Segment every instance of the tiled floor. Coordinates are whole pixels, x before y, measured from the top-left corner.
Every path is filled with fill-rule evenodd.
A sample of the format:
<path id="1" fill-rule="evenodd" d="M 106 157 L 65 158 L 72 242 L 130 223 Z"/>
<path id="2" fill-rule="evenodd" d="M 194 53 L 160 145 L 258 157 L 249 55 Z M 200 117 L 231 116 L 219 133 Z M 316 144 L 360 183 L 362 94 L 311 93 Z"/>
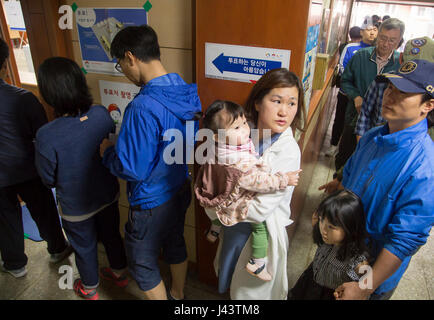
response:
<path id="1" fill-rule="evenodd" d="M 59 264 L 55 265 L 49 264 L 49 259 L 44 242 L 34 242 L 30 240 L 25 240 L 26 250 L 29 260 L 27 266 L 28 273 L 25 277 L 17 279 L 6 273 L 0 272 L 0 300 L 5 299 L 32 300 L 82 300 L 69 288 L 61 289 L 59 288 L 67 286 L 66 273 L 60 269 L 63 265 L 72 267 L 74 279 L 78 277 L 78 273 L 74 261 L 74 254 Z M 143 299 L 143 295 L 134 281 L 130 281 L 130 283 L 126 289 L 122 289 L 115 286 L 108 282 L 101 280 L 98 290 L 100 300 L 132 300 Z M 189 273 L 185 290 L 185 293 L 188 299 L 201 300 L 229 299 L 227 296 L 217 294 L 214 288 L 210 287 L 199 282 L 194 274 Z M 100 266 L 107 266 L 108 262 L 103 247 L 99 246 L 99 260 Z M 162 273 L 165 283 L 170 283 L 169 271 L 167 265 L 161 264 Z"/>
<path id="2" fill-rule="evenodd" d="M 0 299 L 39 300 L 79 300 L 72 290 L 59 288 L 59 281 L 64 284 L 65 274 L 59 272 L 60 265 L 69 265 L 74 269 L 74 277 L 78 277 L 73 255 L 59 265 L 54 266 L 50 265 L 45 243 L 26 240 L 26 250 L 29 260 L 27 267 L 29 273 L 21 279 L 16 279 L 8 274 L 0 272 Z M 288 263 L 289 286 L 292 287 L 301 273 L 308 265 L 312 259 L 316 249 L 311 239 L 311 214 L 323 197 L 323 192 L 317 190 L 319 186 L 331 180 L 332 170 L 332 159 L 321 155 L 317 165 L 306 197 L 305 206 L 296 232 L 291 242 L 288 257 Z M 430 300 L 434 299 L 434 233 L 432 232 L 427 244 L 421 248 L 413 258 L 407 271 L 391 299 L 419 299 Z M 188 275 L 185 292 L 188 299 L 201 300 L 230 299 L 228 295 L 221 295 L 216 292 L 216 288 L 205 285 L 199 282 L 196 275 L 190 272 Z M 102 280 L 98 291 L 101 300 L 120 299 L 144 299 L 142 294 L 133 280 L 126 289 L 120 289 Z M 103 248 L 100 246 L 99 257 L 101 266 L 107 266 L 107 260 Z M 168 269 L 166 265 L 162 264 L 162 272 L 165 283 L 169 283 Z M 326 142 L 324 150 L 329 146 Z M 329 136 L 324 140 L 329 142 Z"/>

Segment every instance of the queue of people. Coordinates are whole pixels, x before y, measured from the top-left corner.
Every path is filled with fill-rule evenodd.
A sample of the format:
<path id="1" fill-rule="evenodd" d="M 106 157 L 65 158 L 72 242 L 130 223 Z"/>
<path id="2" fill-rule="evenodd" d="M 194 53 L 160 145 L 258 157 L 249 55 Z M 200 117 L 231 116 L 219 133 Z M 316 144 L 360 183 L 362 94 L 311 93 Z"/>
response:
<path id="1" fill-rule="evenodd" d="M 298 77 L 287 69 L 271 69 L 256 82 L 247 98 L 244 108 L 230 101 L 215 101 L 203 114 L 196 84 L 187 84 L 179 75 L 167 72 L 160 60 L 160 49 L 155 31 L 147 25 L 123 28 L 115 37 L 111 46 L 111 55 L 117 59 L 117 66 L 131 82 L 142 88 L 127 106 L 117 141 L 107 139 L 115 126 L 105 107 L 94 105 L 84 76 L 76 63 L 66 58 L 49 58 L 38 69 L 38 84 L 43 98 L 55 111 L 56 119 L 48 123 L 42 106 L 31 93 L 11 86 L 0 80 L 0 123 L 4 124 L 0 130 L 0 248 L 3 270 L 16 277 L 25 276 L 24 241 L 18 195 L 27 203 L 54 263 L 61 261 L 73 251 L 80 276 L 74 283 L 75 293 L 84 299 L 97 300 L 99 279 L 103 278 L 123 288 L 128 285 L 127 269 L 147 299 L 183 300 L 187 269 L 187 251 L 183 233 L 186 212 L 192 200 L 191 185 L 198 200 L 211 220 L 207 238 L 211 243 L 220 238 L 215 263 L 219 293 L 230 291 L 231 299 L 389 299 L 406 269 L 413 254 L 425 243 L 434 222 L 434 202 L 430 195 L 434 190 L 434 144 L 427 132 L 433 122 L 434 96 L 434 62 L 426 59 L 427 55 L 407 59 L 399 68 L 399 56 L 394 52 L 404 33 L 403 24 L 397 19 L 387 19 L 379 27 L 377 44 L 357 51 L 347 63 L 342 76 L 342 89 L 348 97 L 348 126 L 354 122 L 355 115 L 365 102 L 364 94 L 373 80 L 385 84 L 381 115 L 387 123 L 367 131 L 342 164 L 342 184 L 338 181 L 322 187 L 332 194 L 322 201 L 312 218 L 314 242 L 319 246 L 314 259 L 293 289 L 288 288 L 288 240 L 286 229 L 291 223 L 290 201 L 300 175 L 301 153 L 292 130 L 302 130 L 305 116 L 303 87 Z M 181 149 L 185 146 L 187 121 L 193 121 L 196 134 L 199 118 L 210 133 L 212 148 L 193 183 L 185 161 L 172 163 L 165 161 L 165 149 L 174 142 L 164 138 L 168 129 L 176 129 L 182 134 Z M 119 186 L 117 177 L 127 180 L 127 195 L 130 206 L 123 241 L 119 232 Z M 157 263 L 161 255 L 170 268 L 172 281 L 167 291 Z M 99 269 L 96 246 L 98 239 L 103 242 L 110 265 Z M 6 74 L 7 44 L 0 39 L 1 78 Z M 367 265 L 371 267 L 372 286 L 365 288 L 359 282 Z M 68 241 L 63 237 L 55 204 L 50 188 L 56 188 L 58 210 Z M 419 43 L 417 54 L 430 47 L 427 39 Z M 32 192 L 39 201 L 32 204 Z"/>

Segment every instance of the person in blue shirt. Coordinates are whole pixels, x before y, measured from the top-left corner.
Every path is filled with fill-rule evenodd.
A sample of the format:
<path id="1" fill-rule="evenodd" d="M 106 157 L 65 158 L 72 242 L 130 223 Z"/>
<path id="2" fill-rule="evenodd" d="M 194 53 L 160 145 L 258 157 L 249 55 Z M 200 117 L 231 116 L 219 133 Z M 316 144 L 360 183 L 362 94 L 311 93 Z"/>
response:
<path id="1" fill-rule="evenodd" d="M 434 110 L 434 63 L 423 60 L 411 60 L 401 66 L 397 73 L 381 74 L 378 79 L 389 82 L 383 98 L 382 116 L 387 121 L 386 125 L 369 130 L 360 140 L 354 153 L 345 166 L 342 185 L 356 194 L 361 198 L 366 214 L 366 227 L 371 239 L 368 243 L 372 255 L 375 259 L 372 270 L 368 275 L 372 280 L 372 288 L 361 289 L 357 282 L 343 284 L 335 290 L 336 299 L 389 299 L 406 270 L 411 258 L 426 241 L 434 222 L 434 165 L 434 144 L 427 132 L 427 117 L 432 121 Z"/>
<path id="2" fill-rule="evenodd" d="M 141 87 L 140 91 L 128 105 L 125 111 L 116 145 L 106 139 L 101 143 L 100 150 L 105 165 L 115 175 L 127 181 L 127 190 L 130 207 L 128 221 L 125 228 L 125 241 L 129 270 L 147 299 L 183 299 L 187 265 L 187 255 L 184 235 L 184 225 L 185 215 L 191 201 L 190 179 L 186 163 L 187 149 L 192 150 L 193 139 L 186 139 L 187 129 L 194 134 L 198 127 L 197 121 L 186 123 L 190 120 L 197 119 L 197 115 L 202 111 L 196 84 L 186 84 L 178 74 L 167 72 L 160 60 L 160 50 L 156 33 L 149 25 L 125 27 L 115 37 L 111 45 L 111 55 L 117 59 L 116 69 L 124 73 L 131 82 Z M 167 293 L 159 271 L 158 260 L 161 250 L 165 261 L 170 265 L 172 277 L 171 287 Z M 175 151 L 175 160 L 169 156 L 165 149 Z M 176 132 L 174 140 L 167 137 Z"/>
<path id="3" fill-rule="evenodd" d="M 4 40 L 0 38 L 0 177 L 0 255 L 0 269 L 17 278 L 25 276 L 27 272 L 26 266 L 28 261 L 25 251 L 24 233 L 21 207 L 17 195 L 24 201 L 31 215 L 37 226 L 41 238 L 47 242 L 47 249 L 50 255 L 50 262 L 54 263 L 59 262 L 72 253 L 72 248 L 67 242 L 63 234 L 54 198 L 51 190 L 44 186 L 34 165 L 35 157 L 34 141 L 37 130 L 47 122 L 47 117 L 43 106 L 31 92 L 14 86 L 5 82 L 9 53 L 9 47 Z"/>
<path id="4" fill-rule="evenodd" d="M 367 16 L 364 21 L 360 29 L 361 42 L 355 42 L 349 43 L 343 50 L 339 62 L 339 71 L 342 76 L 344 70 L 348 63 L 357 51 L 364 48 L 374 45 L 376 39 L 378 34 L 378 30 L 371 18 Z"/>
<path id="5" fill-rule="evenodd" d="M 99 152 L 99 146 L 102 139 L 116 128 L 105 106 L 92 105 L 92 99 L 83 72 L 74 61 L 61 57 L 54 57 L 45 60 L 40 66 L 38 72 L 38 86 L 44 100 L 53 107 L 56 119 L 42 126 L 37 132 L 35 146 L 35 163 L 42 180 L 48 187 L 55 188 L 64 230 L 75 252 L 75 259 L 80 278 L 74 281 L 74 290 L 77 295 L 89 300 L 98 300 L 99 271 L 102 277 L 111 281 L 119 287 L 125 287 L 128 283 L 125 273 L 127 264 L 124 246 L 119 229 L 120 218 L 118 205 L 119 191 L 119 182 L 103 164 Z M 98 255 L 97 244 L 99 239 L 104 245 L 110 267 L 98 269 Z"/>

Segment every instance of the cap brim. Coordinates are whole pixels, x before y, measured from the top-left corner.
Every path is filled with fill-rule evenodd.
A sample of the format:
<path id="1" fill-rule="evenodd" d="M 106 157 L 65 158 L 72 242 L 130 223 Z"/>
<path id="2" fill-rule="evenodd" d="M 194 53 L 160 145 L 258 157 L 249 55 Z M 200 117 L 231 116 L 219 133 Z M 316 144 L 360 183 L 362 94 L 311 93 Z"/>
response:
<path id="1" fill-rule="evenodd" d="M 426 93 L 425 89 L 420 87 L 416 85 L 412 82 L 405 78 L 397 74 L 382 74 L 377 76 L 377 80 L 381 81 L 382 82 L 386 81 L 390 81 L 397 89 L 403 92 L 410 93 Z"/>

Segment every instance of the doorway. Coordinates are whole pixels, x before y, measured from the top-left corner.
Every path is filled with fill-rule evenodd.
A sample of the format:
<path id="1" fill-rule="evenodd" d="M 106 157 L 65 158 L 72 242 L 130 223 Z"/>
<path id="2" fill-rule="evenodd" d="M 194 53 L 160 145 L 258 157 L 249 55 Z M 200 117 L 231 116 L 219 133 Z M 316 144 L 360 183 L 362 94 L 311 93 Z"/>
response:
<path id="1" fill-rule="evenodd" d="M 15 60 L 16 67 L 18 74 L 19 82 L 26 85 L 33 86 L 37 85 L 36 77 L 32 57 L 29 40 L 28 41 L 27 33 L 22 11 L 20 0 L 1 0 L 3 15 L 1 19 L 6 22 L 7 27 L 5 31 L 7 32 L 10 39 L 10 54 L 15 57 L 11 61 Z"/>

